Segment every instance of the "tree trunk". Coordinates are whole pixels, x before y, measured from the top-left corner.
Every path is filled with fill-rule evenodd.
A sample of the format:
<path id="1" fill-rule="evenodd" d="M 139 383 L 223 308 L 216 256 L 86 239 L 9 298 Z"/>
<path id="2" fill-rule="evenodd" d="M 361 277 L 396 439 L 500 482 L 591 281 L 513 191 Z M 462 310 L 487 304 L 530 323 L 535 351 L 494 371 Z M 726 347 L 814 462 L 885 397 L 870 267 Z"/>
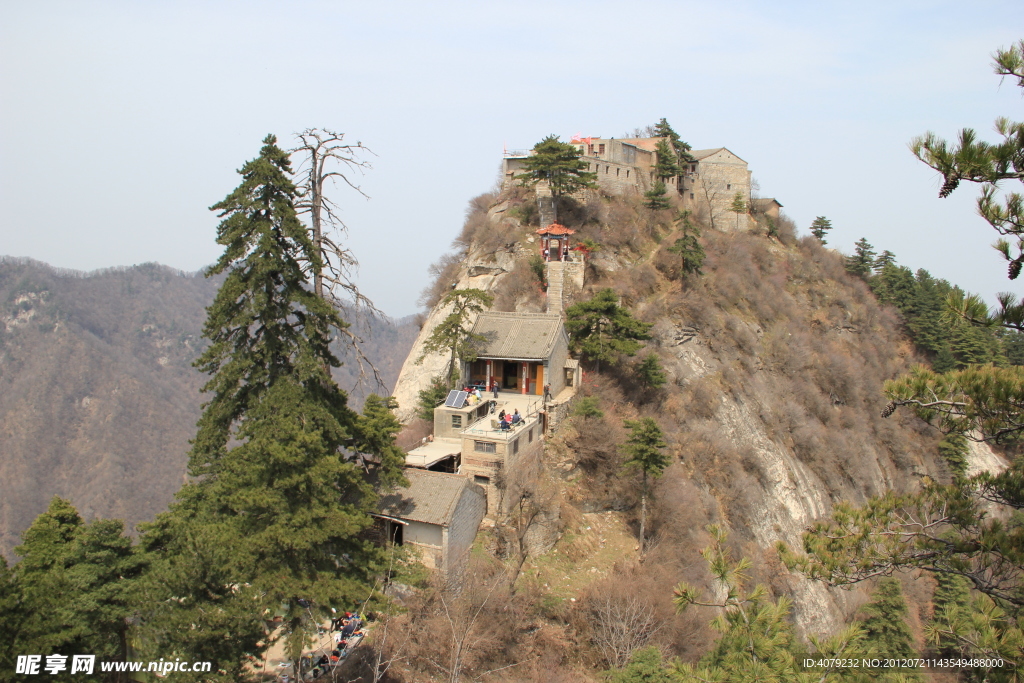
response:
<path id="1" fill-rule="evenodd" d="M 647 472 L 643 471 L 643 486 L 641 506 L 640 539 L 640 552 L 642 556 L 645 551 L 645 538 L 646 516 L 647 486 Z"/>

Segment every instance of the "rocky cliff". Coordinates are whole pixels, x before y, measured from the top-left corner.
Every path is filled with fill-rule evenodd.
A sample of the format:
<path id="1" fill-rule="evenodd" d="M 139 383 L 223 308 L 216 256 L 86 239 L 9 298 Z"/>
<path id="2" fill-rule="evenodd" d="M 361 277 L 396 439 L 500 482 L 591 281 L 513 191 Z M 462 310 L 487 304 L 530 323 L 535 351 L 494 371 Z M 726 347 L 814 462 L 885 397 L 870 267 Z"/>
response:
<path id="1" fill-rule="evenodd" d="M 545 477 L 558 484 L 562 500 L 583 514 L 613 513 L 625 526 L 636 525 L 637 482 L 621 468 L 622 419 L 652 415 L 667 432 L 674 463 L 657 483 L 652 524 L 657 541 L 639 571 L 653 577 L 708 581 L 696 551 L 706 544 L 705 526 L 714 521 L 729 528 L 737 551 L 754 559 L 754 578 L 767 582 L 774 593 L 793 596 L 797 624 L 812 633 L 833 632 L 860 602 L 861 594 L 836 590 L 784 572 L 772 548 L 777 540 L 799 546 L 801 531 L 842 499 L 859 503 L 887 489 L 914 489 L 924 477 L 943 480 L 950 474 L 937 452 L 938 434 L 924 423 L 902 412 L 883 420 L 882 382 L 903 373 L 918 360 L 895 310 L 880 306 L 864 282 L 845 271 L 841 256 L 810 238 L 796 240 L 790 225 L 771 238 L 756 220 L 749 231 L 723 233 L 705 227 L 701 241 L 708 256 L 701 274 L 681 277 L 670 246 L 680 233 L 680 217 L 668 211 L 652 214 L 634 198 L 593 196 L 570 206 L 559 218 L 599 246 L 588 262 L 585 288 L 577 298 L 611 286 L 634 315 L 653 324 L 653 337 L 642 354 L 655 354 L 668 376 L 666 387 L 645 390 L 635 382 L 636 359 L 623 358 L 617 367 L 587 374 L 582 392 L 595 398 L 605 417 L 572 419 L 547 441 Z M 460 239 L 461 259 L 439 274 L 437 291 L 474 286 L 494 293 L 502 306 L 541 311 L 545 303 L 527 261 L 537 250 L 529 223 L 531 197 L 520 192 L 476 202 Z M 422 342 L 446 311 L 433 307 L 398 378 L 396 393 L 406 417 L 412 414 L 417 395 L 444 366 L 444 357 L 428 357 L 418 365 Z M 973 468 L 1000 469 L 1005 461 L 985 445 L 974 445 L 970 456 Z M 536 570 L 548 590 L 557 591 L 560 577 L 548 577 L 539 561 Z M 574 543 L 592 527 L 569 521 Z M 635 551 L 624 550 L 619 560 L 635 559 Z M 669 596 L 671 585 L 660 585 L 661 595 Z"/>

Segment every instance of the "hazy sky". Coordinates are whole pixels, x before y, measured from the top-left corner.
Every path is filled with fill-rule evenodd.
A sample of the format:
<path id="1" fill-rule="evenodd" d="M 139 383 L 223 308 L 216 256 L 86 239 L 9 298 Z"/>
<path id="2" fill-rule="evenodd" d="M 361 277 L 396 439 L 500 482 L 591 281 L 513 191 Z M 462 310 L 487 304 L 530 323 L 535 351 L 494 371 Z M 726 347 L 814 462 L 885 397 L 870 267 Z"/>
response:
<path id="1" fill-rule="evenodd" d="M 206 210 L 238 184 L 237 168 L 258 153 L 262 137 L 272 131 L 288 146 L 295 131 L 314 126 L 333 128 L 372 148 L 373 168 L 359 180 L 370 201 L 342 188 L 335 193 L 351 231 L 349 243 L 361 260 L 360 285 L 386 312 L 398 316 L 412 313 L 429 264 L 445 251 L 461 226 L 467 200 L 495 185 L 503 147 L 527 148 L 548 133 L 615 137 L 665 116 L 694 148 L 726 146 L 748 162 L 764 196 L 776 196 L 804 233 L 815 215 L 828 215 L 835 227 L 829 244 L 848 252 L 861 236 L 914 269 L 921 267 L 982 294 L 1013 289 L 999 256 L 988 246 L 997 235 L 975 213 L 976 188 L 965 184 L 950 199 L 938 200 L 939 177 L 909 154 L 906 142 L 929 129 L 949 138 L 968 125 L 990 138 L 995 117 L 1022 118 L 1020 89 L 992 75 L 990 54 L 1024 36 L 1024 2 L 1002 2 L 600 2 L 210 2 L 0 1 L 0 254 L 31 257 L 54 265 L 84 270 L 153 261 L 192 271 L 216 259 L 215 215 Z"/>

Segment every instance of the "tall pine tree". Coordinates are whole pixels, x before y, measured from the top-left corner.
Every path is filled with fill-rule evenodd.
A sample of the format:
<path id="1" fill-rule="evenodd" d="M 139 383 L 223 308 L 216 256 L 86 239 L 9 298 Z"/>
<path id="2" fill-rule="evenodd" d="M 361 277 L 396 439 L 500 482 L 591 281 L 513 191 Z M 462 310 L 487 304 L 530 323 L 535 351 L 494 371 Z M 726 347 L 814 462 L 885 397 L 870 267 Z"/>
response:
<path id="1" fill-rule="evenodd" d="M 295 658 L 331 607 L 347 608 L 367 599 L 381 552 L 363 536 L 377 497 L 352 449 L 363 451 L 374 444 L 360 433 L 361 423 L 329 371 L 340 364 L 329 348 L 332 336 L 347 325 L 329 303 L 313 292 L 311 283 L 323 267 L 319 251 L 295 213 L 296 191 L 287 154 L 268 135 L 258 157 L 242 166 L 242 184 L 213 208 L 221 217 L 217 240 L 226 250 L 207 275 L 226 275 L 209 313 L 203 333 L 211 343 L 195 364 L 212 377 L 203 389 L 211 396 L 200 419 L 189 461 L 189 473 L 197 479 L 183 488 L 174 507 L 149 530 L 147 543 L 163 579 L 182 600 L 151 620 L 166 627 L 190 621 L 200 624 L 187 637 L 190 654 L 203 654 L 230 673 L 239 671 L 239 653 L 256 650 L 254 621 L 283 608 L 289 655 Z M 386 452 L 381 459 L 385 478 L 395 481 L 396 459 Z M 234 630 L 237 645 L 230 646 L 216 639 L 224 629 Z M 177 561 L 181 553 L 193 556 L 189 566 Z M 376 403 L 368 421 L 377 422 Z"/>

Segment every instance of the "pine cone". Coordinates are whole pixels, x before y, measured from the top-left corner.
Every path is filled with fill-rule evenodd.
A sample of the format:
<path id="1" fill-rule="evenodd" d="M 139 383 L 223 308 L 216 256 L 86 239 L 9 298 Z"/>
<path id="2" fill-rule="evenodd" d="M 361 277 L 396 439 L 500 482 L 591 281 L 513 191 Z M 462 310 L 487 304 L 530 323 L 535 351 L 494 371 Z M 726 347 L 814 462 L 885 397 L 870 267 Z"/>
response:
<path id="1" fill-rule="evenodd" d="M 887 418 L 892 415 L 895 411 L 897 406 L 895 401 L 890 401 L 881 412 L 881 418 Z"/>
<path id="2" fill-rule="evenodd" d="M 1008 274 L 1010 280 L 1015 280 L 1021 272 L 1022 266 L 1022 262 L 1019 258 L 1009 263 Z"/>
<path id="3" fill-rule="evenodd" d="M 944 198 L 950 195 L 958 186 L 960 179 L 955 176 L 947 176 L 939 192 L 939 198 Z"/>

